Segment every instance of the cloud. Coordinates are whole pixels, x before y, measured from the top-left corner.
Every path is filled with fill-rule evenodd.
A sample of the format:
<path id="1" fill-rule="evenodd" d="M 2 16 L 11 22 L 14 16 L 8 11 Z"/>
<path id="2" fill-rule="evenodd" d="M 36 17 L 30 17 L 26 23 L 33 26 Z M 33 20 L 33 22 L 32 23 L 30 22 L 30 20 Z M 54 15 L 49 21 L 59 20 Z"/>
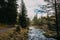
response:
<path id="1" fill-rule="evenodd" d="M 37 7 L 38 9 L 38 5 L 43 5 L 44 4 L 45 6 L 46 2 L 43 1 L 45 0 L 24 0 L 24 2 L 26 6 L 27 10 L 27 14 L 30 19 L 34 19 L 33 18 L 36 13 L 34 11 Z M 22 0 L 18 0 L 18 4 L 20 4 L 20 1 Z M 39 18 L 41 14 L 38 14 L 38 16 Z"/>

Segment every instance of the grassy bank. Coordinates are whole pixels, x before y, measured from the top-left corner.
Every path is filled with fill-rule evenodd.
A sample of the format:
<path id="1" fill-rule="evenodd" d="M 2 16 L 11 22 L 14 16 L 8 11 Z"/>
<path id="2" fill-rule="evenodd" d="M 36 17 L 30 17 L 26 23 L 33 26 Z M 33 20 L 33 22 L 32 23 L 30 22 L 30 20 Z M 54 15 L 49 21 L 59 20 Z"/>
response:
<path id="1" fill-rule="evenodd" d="M 39 26 L 39 28 L 44 30 L 46 32 L 42 35 L 44 35 L 49 38 L 56 38 L 57 33 L 56 32 L 56 31 L 49 30 L 48 26 L 46 25 L 42 26 Z"/>
<path id="2" fill-rule="evenodd" d="M 45 31 L 44 35 L 49 38 L 56 38 L 56 32 L 55 31 L 47 30 L 49 31 Z"/>
<path id="3" fill-rule="evenodd" d="M 9 30 L 8 32 L 2 33 L 0 35 L 0 40 L 27 40 L 28 36 L 27 37 L 28 29 L 27 28 L 23 29 L 25 28 L 20 28 L 20 31 L 18 32 L 16 32 L 14 28 L 14 30 Z"/>
<path id="4" fill-rule="evenodd" d="M 0 24 L 0 30 L 3 29 L 5 29 L 15 27 L 15 25 L 11 25 L 5 24 Z"/>

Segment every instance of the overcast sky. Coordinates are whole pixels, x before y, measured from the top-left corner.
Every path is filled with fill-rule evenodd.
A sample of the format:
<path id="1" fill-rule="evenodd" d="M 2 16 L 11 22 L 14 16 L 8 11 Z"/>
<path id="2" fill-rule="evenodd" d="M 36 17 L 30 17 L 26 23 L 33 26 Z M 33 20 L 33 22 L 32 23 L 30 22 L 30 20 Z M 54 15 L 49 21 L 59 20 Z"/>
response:
<path id="1" fill-rule="evenodd" d="M 45 5 L 47 3 L 43 1 L 45 0 L 23 0 L 27 9 L 27 14 L 30 19 L 32 19 L 36 13 L 34 11 L 37 7 L 39 9 L 38 5 Z M 19 5 L 21 2 L 21 0 L 19 0 L 18 3 Z M 38 14 L 38 18 L 39 18 L 41 14 Z M 47 14 L 42 14 L 45 16 Z"/>

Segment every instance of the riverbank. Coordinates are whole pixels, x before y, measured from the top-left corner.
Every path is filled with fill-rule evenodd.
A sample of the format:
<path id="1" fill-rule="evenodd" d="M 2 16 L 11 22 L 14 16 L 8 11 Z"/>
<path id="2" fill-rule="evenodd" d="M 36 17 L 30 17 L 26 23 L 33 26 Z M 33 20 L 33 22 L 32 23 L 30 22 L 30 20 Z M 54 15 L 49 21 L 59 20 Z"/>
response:
<path id="1" fill-rule="evenodd" d="M 30 27 L 29 28 L 28 36 L 29 38 L 27 39 L 32 40 L 57 40 L 53 38 L 49 38 L 43 35 L 44 32 L 45 34 L 44 30 L 37 28 L 35 28 L 39 26 L 32 26 Z"/>
<path id="2" fill-rule="evenodd" d="M 56 31 L 49 30 L 48 26 L 46 25 L 44 26 L 40 26 L 38 27 L 46 32 L 42 35 L 44 35 L 49 38 L 55 38 L 56 40 L 57 35 Z"/>
<path id="3" fill-rule="evenodd" d="M 19 32 L 16 32 L 16 30 L 14 29 L 13 30 L 9 30 L 7 32 L 4 33 L 0 33 L 0 40 L 27 40 L 28 37 L 28 31 L 30 30 L 28 28 L 20 28 L 20 31 Z M 33 28 L 33 30 L 35 30 L 34 33 L 32 32 L 34 36 L 35 31 L 36 33 L 39 33 L 39 36 L 41 32 L 40 32 L 41 30 L 40 29 L 42 29 L 43 31 L 45 31 L 43 35 L 45 35 L 47 38 L 53 38 L 56 37 L 56 32 L 46 29 L 41 28 L 42 26 L 41 27 L 40 26 L 29 26 L 31 30 L 31 27 Z M 36 30 L 34 28 L 36 28 Z M 45 27 L 45 28 L 47 28 Z M 30 32 L 31 33 L 31 32 Z M 40 33 L 39 32 L 40 32 Z M 38 34 L 37 35 L 38 35 Z"/>
<path id="4" fill-rule="evenodd" d="M 43 35 L 48 38 L 52 38 L 56 39 L 56 31 L 49 30 L 47 26 L 31 26 L 37 29 L 42 29 L 44 31 Z"/>
<path id="5" fill-rule="evenodd" d="M 49 38 L 56 38 L 56 31 L 47 30 L 49 31 L 45 31 L 44 35 Z"/>
<path id="6" fill-rule="evenodd" d="M 18 32 L 15 31 L 15 29 L 11 30 L 8 30 L 8 32 L 2 33 L 0 33 L 0 40 L 27 40 L 27 36 L 28 30 L 27 28 L 20 28 L 20 31 Z"/>

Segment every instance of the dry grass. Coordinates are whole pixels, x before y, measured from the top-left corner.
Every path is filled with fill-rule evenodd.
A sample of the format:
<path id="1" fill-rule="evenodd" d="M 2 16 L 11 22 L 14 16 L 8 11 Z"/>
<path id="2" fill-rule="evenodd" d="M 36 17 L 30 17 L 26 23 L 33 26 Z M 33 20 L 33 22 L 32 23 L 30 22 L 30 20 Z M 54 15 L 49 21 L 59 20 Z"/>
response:
<path id="1" fill-rule="evenodd" d="M 52 37 L 50 38 L 54 37 L 52 38 L 56 37 L 56 32 L 54 31 L 49 31 L 51 30 L 47 31 L 44 32 L 47 32 L 43 34 L 47 37 Z"/>
<path id="2" fill-rule="evenodd" d="M 28 36 L 27 37 L 28 33 L 27 35 L 28 31 L 28 29 L 27 28 L 23 29 L 25 28 L 19 28 L 22 29 L 18 32 L 17 32 L 14 30 L 9 30 L 9 31 L 5 33 L 1 33 L 0 36 L 0 40 L 27 40 Z"/>
<path id="3" fill-rule="evenodd" d="M 0 29 L 4 29 L 8 26 L 6 25 L 1 25 L 0 23 Z"/>
<path id="4" fill-rule="evenodd" d="M 42 29 L 46 32 L 43 34 L 47 37 L 51 38 L 55 38 L 57 33 L 56 32 L 56 31 L 49 30 L 48 26 L 46 25 L 42 26 L 39 28 Z"/>

